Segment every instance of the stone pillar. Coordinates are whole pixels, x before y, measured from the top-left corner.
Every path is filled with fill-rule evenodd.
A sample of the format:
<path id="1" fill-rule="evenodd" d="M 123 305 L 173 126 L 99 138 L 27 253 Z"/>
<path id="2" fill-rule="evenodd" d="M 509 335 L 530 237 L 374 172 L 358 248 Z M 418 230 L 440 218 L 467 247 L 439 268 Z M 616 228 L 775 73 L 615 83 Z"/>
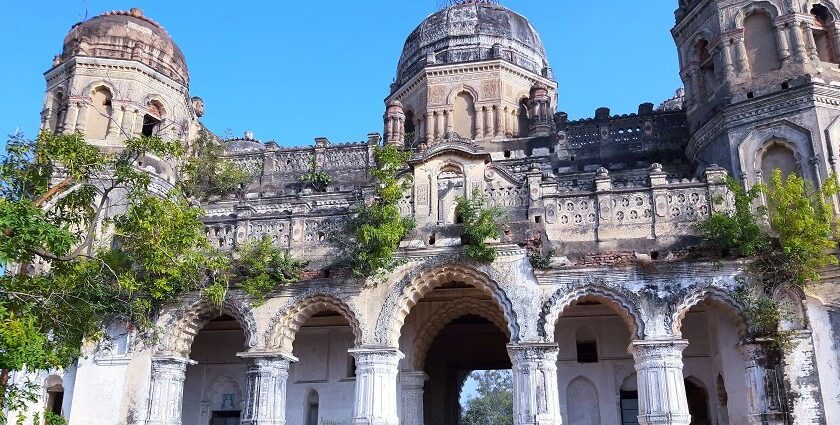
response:
<path id="1" fill-rule="evenodd" d="M 485 109 L 482 105 L 476 108 L 476 139 L 483 138 L 484 136 L 484 131 Z"/>
<path id="2" fill-rule="evenodd" d="M 731 44 L 729 40 L 724 40 L 721 45 L 722 58 L 723 62 L 724 74 L 726 80 L 730 80 L 734 73 L 734 67 L 732 55 L 731 50 Z"/>
<path id="3" fill-rule="evenodd" d="M 811 331 L 806 329 L 790 331 L 790 346 L 784 353 L 782 357 L 782 365 L 784 370 L 785 386 L 789 393 L 793 395 L 790 399 L 790 423 L 797 424 L 826 424 L 824 402 L 835 403 L 835 400 L 823 400 L 822 395 L 813 339 Z"/>
<path id="4" fill-rule="evenodd" d="M 131 110 L 123 108 L 122 122 L 121 125 L 122 129 L 126 132 L 126 137 L 129 138 L 134 137 L 135 133 L 134 132 L 135 112 Z"/>
<path id="5" fill-rule="evenodd" d="M 791 42 L 793 50 L 794 57 L 797 61 L 801 62 L 805 62 L 807 57 L 805 48 L 805 44 L 802 33 L 801 28 L 796 22 L 790 26 L 791 36 Z"/>
<path id="6" fill-rule="evenodd" d="M 446 133 L 450 133 L 454 131 L 454 109 L 449 108 L 451 109 L 446 110 Z"/>
<path id="7" fill-rule="evenodd" d="M 186 366 L 196 362 L 186 358 L 161 356 L 152 358 L 150 395 L 146 425 L 181 425 L 182 413 L 183 389 L 185 378 Z"/>
<path id="8" fill-rule="evenodd" d="M 75 125 L 75 131 L 83 133 L 85 132 L 90 106 L 86 103 L 81 103 L 79 108 L 77 117 Z"/>
<path id="9" fill-rule="evenodd" d="M 68 107 L 65 118 L 63 129 L 64 132 L 71 132 L 75 131 L 79 112 L 79 108 L 75 102 L 71 102 Z"/>
<path id="10" fill-rule="evenodd" d="M 742 33 L 736 40 L 736 44 L 738 56 L 739 68 L 739 74 L 750 74 L 750 69 L 747 51 L 745 46 L 744 37 Z"/>
<path id="11" fill-rule="evenodd" d="M 497 105 L 495 111 L 495 119 L 494 132 L 495 136 L 503 136 L 504 134 L 503 124 L 504 120 L 503 113 L 501 105 Z"/>
<path id="12" fill-rule="evenodd" d="M 433 112 L 427 112 L 426 116 L 425 135 L 427 144 L 431 145 L 434 140 L 435 127 L 434 114 Z"/>
<path id="13" fill-rule="evenodd" d="M 425 382 L 428 380 L 428 376 L 422 371 L 401 371 L 399 376 L 402 390 L 401 419 L 401 425 L 424 425 L 424 406 L 423 402 Z"/>
<path id="14" fill-rule="evenodd" d="M 831 53 L 836 60 L 840 55 L 840 28 L 835 27 L 832 31 L 833 43 L 832 49 Z"/>
<path id="15" fill-rule="evenodd" d="M 434 139 L 436 140 L 442 138 L 443 134 L 444 122 L 443 110 L 434 112 L 435 118 L 435 129 L 434 133 L 435 133 Z"/>
<path id="16" fill-rule="evenodd" d="M 398 363 L 404 356 L 398 349 L 389 347 L 363 347 L 349 350 L 350 354 L 356 359 L 356 381 L 355 396 L 352 425 L 399 425 L 399 418 L 397 410 L 397 387 Z"/>
<path id="17" fill-rule="evenodd" d="M 780 425 L 784 423 L 778 391 L 778 381 L 775 377 L 775 370 L 771 370 L 768 378 L 766 348 L 765 344 L 750 341 L 742 343 L 740 349 L 745 359 L 745 376 L 747 384 L 749 405 L 748 409 L 749 413 L 748 420 L 750 425 Z"/>
<path id="18" fill-rule="evenodd" d="M 122 122 L 125 109 L 123 106 L 112 107 L 112 115 L 109 120 L 107 132 L 107 137 L 118 138 L 122 136 Z"/>
<path id="19" fill-rule="evenodd" d="M 790 51 L 788 41 L 787 33 L 785 24 L 778 24 L 774 26 L 776 31 L 775 33 L 778 50 L 779 57 L 782 63 L 783 64 L 787 62 L 790 56 Z"/>
<path id="20" fill-rule="evenodd" d="M 802 21 L 801 25 L 802 29 L 805 33 L 807 44 L 807 49 L 811 60 L 813 64 L 818 65 L 820 62 L 819 54 L 817 49 L 816 42 L 814 37 L 813 32 L 808 23 Z"/>
<path id="21" fill-rule="evenodd" d="M 247 365 L 247 385 L 241 422 L 244 425 L 284 425 L 286 413 L 286 388 L 290 364 L 298 360 L 290 355 L 279 353 L 255 353 L 245 352 L 237 355 L 244 359 Z"/>
<path id="22" fill-rule="evenodd" d="M 140 136 L 142 133 L 144 121 L 144 113 L 139 110 L 134 110 L 134 114 L 133 133 L 134 136 Z"/>
<path id="23" fill-rule="evenodd" d="M 683 375 L 682 351 L 688 346 L 687 340 L 638 340 L 631 343 L 629 350 L 634 356 L 639 400 L 639 412 L 638 421 L 640 425 L 688 425 L 690 421 Z"/>
<path id="24" fill-rule="evenodd" d="M 558 425 L 562 423 L 557 382 L 557 373 L 556 364 L 559 350 L 556 344 L 537 343 L 508 344 L 508 351 L 512 364 L 512 371 L 514 398 L 514 425 Z"/>

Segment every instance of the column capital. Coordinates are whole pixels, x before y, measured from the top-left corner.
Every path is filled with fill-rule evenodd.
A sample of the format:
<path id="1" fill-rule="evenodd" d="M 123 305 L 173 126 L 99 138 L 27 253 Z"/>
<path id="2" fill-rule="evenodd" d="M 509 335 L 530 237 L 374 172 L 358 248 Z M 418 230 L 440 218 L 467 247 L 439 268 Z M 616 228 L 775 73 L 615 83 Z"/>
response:
<path id="1" fill-rule="evenodd" d="M 184 368 L 189 365 L 193 365 L 197 364 L 197 362 L 188 358 L 172 355 L 155 355 L 151 357 L 153 368 L 155 365 L 168 366 L 179 367 L 179 366 Z"/>
<path id="2" fill-rule="evenodd" d="M 552 359 L 555 361 L 559 352 L 559 347 L 557 343 L 532 342 L 534 343 L 523 342 L 525 343 L 514 343 L 506 345 L 512 361 L 534 361 Z"/>
<path id="3" fill-rule="evenodd" d="M 237 353 L 236 356 L 246 361 L 272 360 L 279 361 L 285 361 L 293 363 L 299 361 L 299 359 L 290 354 L 276 351 L 248 351 Z"/>
<path id="4" fill-rule="evenodd" d="M 400 360 L 404 358 L 404 354 L 398 349 L 394 347 L 380 346 L 365 346 L 349 349 L 348 352 L 356 359 L 358 367 L 364 364 L 389 364 L 396 365 Z"/>
<path id="5" fill-rule="evenodd" d="M 404 390 L 419 390 L 422 392 L 425 385 L 425 382 L 429 380 L 429 376 L 425 372 L 421 371 L 416 371 L 404 370 L 399 372 L 399 376 L 401 385 Z"/>

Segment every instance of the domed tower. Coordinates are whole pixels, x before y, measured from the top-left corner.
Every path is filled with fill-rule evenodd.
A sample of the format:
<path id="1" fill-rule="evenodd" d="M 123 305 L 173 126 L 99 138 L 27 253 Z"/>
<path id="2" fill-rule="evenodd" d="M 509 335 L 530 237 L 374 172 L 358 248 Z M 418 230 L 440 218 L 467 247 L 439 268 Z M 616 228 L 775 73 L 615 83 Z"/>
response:
<path id="1" fill-rule="evenodd" d="M 119 147 L 125 139 L 141 135 L 157 135 L 170 139 L 188 140 L 198 124 L 196 111 L 188 93 L 189 75 L 183 54 L 162 26 L 147 17 L 138 8 L 128 11 L 112 11 L 74 25 L 65 38 L 62 53 L 55 57 L 52 68 L 45 73 L 47 88 L 41 124 L 41 129 L 57 132 L 83 132 L 90 143 L 106 148 Z"/>
<path id="2" fill-rule="evenodd" d="M 386 101 L 386 140 L 412 147 L 422 143 L 431 144 L 454 135 L 480 142 L 488 142 L 530 136 L 529 102 L 532 86 L 545 87 L 551 111 L 556 107 L 556 85 L 539 35 L 526 18 L 492 1 L 484 0 L 461 0 L 427 17 L 407 38 L 397 68 L 397 75 Z"/>
<path id="3" fill-rule="evenodd" d="M 686 153 L 701 168 L 713 163 L 723 166 L 750 185 L 765 180 L 773 169 L 795 172 L 817 183 L 839 169 L 837 157 L 840 139 L 840 56 L 840 3 L 836 0 L 740 0 L 724 2 L 693 0 L 679 0 L 675 26 L 672 31 L 679 53 L 681 76 L 685 86 L 686 111 L 692 135 Z"/>

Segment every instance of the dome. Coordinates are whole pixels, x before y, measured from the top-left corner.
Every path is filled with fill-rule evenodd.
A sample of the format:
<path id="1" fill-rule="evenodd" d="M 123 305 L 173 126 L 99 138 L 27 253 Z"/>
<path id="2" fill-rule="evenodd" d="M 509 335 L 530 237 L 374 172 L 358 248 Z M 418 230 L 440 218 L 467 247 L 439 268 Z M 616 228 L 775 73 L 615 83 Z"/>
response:
<path id="1" fill-rule="evenodd" d="M 136 60 L 185 85 L 189 84 L 189 75 L 183 54 L 165 30 L 156 22 L 144 16 L 141 10 L 135 8 L 128 11 L 116 11 L 108 12 L 73 26 L 65 38 L 61 58 L 61 62 L 76 56 L 85 56 L 131 60 Z"/>
<path id="2" fill-rule="evenodd" d="M 428 64 L 443 64 L 476 61 L 500 58 L 542 76 L 548 63 L 542 42 L 537 32 L 527 19 L 506 8 L 488 0 L 460 0 L 455 4 L 429 16 L 407 37 L 398 66 L 396 81 L 400 86 Z"/>

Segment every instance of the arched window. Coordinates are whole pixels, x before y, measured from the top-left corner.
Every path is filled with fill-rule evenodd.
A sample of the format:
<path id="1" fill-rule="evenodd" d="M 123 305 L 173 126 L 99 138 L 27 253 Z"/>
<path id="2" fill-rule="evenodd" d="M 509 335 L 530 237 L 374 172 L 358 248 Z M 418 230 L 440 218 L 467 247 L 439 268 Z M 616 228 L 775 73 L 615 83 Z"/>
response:
<path id="1" fill-rule="evenodd" d="M 757 11 L 747 16 L 744 22 L 744 41 L 751 72 L 754 76 L 763 74 L 780 68 L 780 63 L 772 19 L 767 13 Z"/>
<path id="2" fill-rule="evenodd" d="M 528 105 L 528 99 L 523 98 L 519 103 L 518 114 L 518 119 L 519 137 L 527 137 L 529 134 L 529 128 Z"/>
<path id="3" fill-rule="evenodd" d="M 595 334 L 589 327 L 582 327 L 578 329 L 576 336 L 577 358 L 578 363 L 594 363 L 598 362 L 598 352 Z"/>
<path id="4" fill-rule="evenodd" d="M 838 63 L 837 47 L 835 44 L 833 35 L 834 29 L 833 23 L 834 19 L 830 11 L 824 6 L 819 4 L 815 4 L 810 11 L 811 14 L 814 18 L 814 23 L 812 31 L 818 54 L 820 61 L 834 63 Z"/>
<path id="5" fill-rule="evenodd" d="M 578 377 L 570 383 L 566 391 L 568 423 L 579 425 L 601 425 L 598 393 L 594 383 L 583 377 Z"/>
<path id="6" fill-rule="evenodd" d="M 47 402 L 45 408 L 45 410 L 58 415 L 62 415 L 64 390 L 62 378 L 51 374 L 46 380 L 47 396 Z"/>
<path id="7" fill-rule="evenodd" d="M 53 94 L 51 102 L 49 106 L 50 108 L 49 115 L 48 128 L 54 132 L 58 132 L 63 123 L 64 113 L 64 94 L 60 91 Z"/>
<path id="8" fill-rule="evenodd" d="M 638 401 L 637 378 L 636 374 L 634 373 L 625 378 L 620 388 L 620 401 L 621 423 L 623 425 L 639 425 L 638 418 L 639 410 Z"/>
<path id="9" fill-rule="evenodd" d="M 306 425 L 318 425 L 319 421 L 319 395 L 317 391 L 311 390 L 307 398 L 306 415 Z"/>
<path id="10" fill-rule="evenodd" d="M 165 116 L 165 109 L 161 103 L 157 101 L 151 101 L 147 107 L 147 113 L 144 117 L 143 125 L 141 133 L 144 136 L 152 136 L 158 134 L 161 130 L 161 124 Z"/>
<path id="11" fill-rule="evenodd" d="M 461 92 L 456 96 L 453 109 L 454 115 L 454 130 L 460 137 L 472 139 L 475 138 L 475 109 L 473 96 L 466 92 Z"/>
<path id="12" fill-rule="evenodd" d="M 781 170 L 783 178 L 791 174 L 801 175 L 794 152 L 784 143 L 777 141 L 770 141 L 767 146 L 760 155 L 761 167 L 760 166 L 763 182 L 769 182 L 775 170 L 777 169 Z"/>
<path id="13" fill-rule="evenodd" d="M 693 377 L 686 377 L 684 381 L 689 411 L 691 417 L 691 421 L 690 425 L 711 425 L 709 416 L 708 395 L 706 390 L 702 383 L 697 379 Z"/>
<path id="14" fill-rule="evenodd" d="M 91 102 L 87 114 L 87 122 L 85 130 L 86 136 L 91 139 L 99 140 L 106 139 L 109 122 L 112 116 L 112 93 L 108 88 L 102 86 L 95 88 L 91 95 Z"/>
<path id="15" fill-rule="evenodd" d="M 714 58 L 709 51 L 709 45 L 707 40 L 700 39 L 695 46 L 695 60 L 697 61 L 699 74 L 698 79 L 698 85 L 697 89 L 698 99 L 704 100 L 709 98 L 714 90 L 715 84 L 715 67 Z"/>

